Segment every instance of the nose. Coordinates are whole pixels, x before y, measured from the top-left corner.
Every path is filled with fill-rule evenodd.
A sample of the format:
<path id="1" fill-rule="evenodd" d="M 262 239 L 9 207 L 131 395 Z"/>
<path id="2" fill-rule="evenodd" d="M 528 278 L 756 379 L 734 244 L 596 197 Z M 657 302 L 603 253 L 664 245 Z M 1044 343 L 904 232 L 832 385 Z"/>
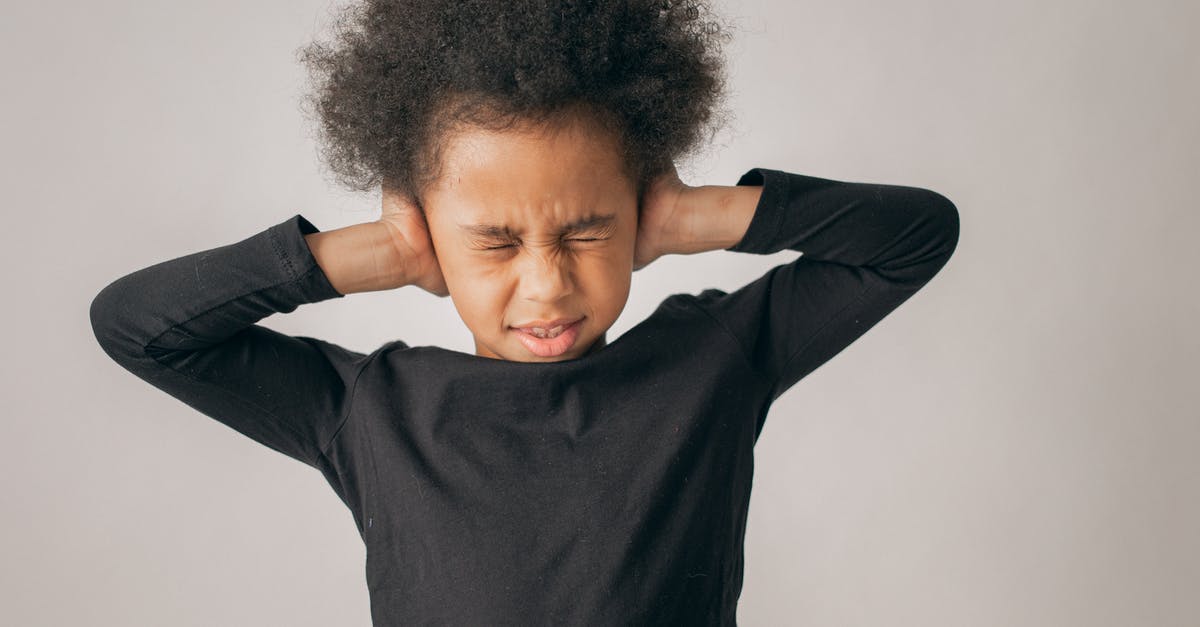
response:
<path id="1" fill-rule="evenodd" d="M 519 266 L 519 294 L 522 299 L 530 301 L 552 303 L 571 293 L 574 289 L 569 261 L 552 253 L 539 254 L 529 250 L 525 256 L 525 262 Z"/>

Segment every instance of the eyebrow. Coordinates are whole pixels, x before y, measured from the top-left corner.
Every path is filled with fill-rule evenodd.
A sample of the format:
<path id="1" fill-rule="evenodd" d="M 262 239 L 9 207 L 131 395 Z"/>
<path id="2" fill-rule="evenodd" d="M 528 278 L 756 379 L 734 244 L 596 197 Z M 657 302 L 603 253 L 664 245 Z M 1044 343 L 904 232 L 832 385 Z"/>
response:
<path id="1" fill-rule="evenodd" d="M 563 233 L 586 231 L 612 225 L 617 217 L 613 214 L 593 214 L 570 222 L 563 225 L 562 229 Z M 458 224 L 461 230 L 471 235 L 484 238 L 514 238 L 516 233 L 504 225 L 483 224 L 469 225 Z"/>

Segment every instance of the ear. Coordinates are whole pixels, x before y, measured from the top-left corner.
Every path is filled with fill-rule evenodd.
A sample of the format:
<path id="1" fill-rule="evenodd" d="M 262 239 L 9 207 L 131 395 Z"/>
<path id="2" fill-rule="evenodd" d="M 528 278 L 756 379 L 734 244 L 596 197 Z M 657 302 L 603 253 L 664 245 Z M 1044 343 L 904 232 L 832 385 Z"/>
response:
<path id="1" fill-rule="evenodd" d="M 638 214 L 640 215 L 643 209 L 646 194 L 650 186 L 651 181 L 646 178 L 642 178 L 637 181 L 636 189 L 638 208 Z"/>

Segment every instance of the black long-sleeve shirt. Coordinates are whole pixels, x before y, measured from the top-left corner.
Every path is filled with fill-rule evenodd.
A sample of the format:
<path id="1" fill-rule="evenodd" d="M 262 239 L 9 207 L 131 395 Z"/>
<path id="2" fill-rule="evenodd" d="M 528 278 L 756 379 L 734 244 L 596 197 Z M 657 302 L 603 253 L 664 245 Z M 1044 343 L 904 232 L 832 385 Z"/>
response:
<path id="1" fill-rule="evenodd" d="M 771 405 L 783 392 L 845 348 L 926 284 L 944 266 L 957 245 L 959 222 L 956 206 L 939 193 L 908 186 L 844 182 L 755 167 L 736 182 L 764 187 L 745 236 L 729 251 L 768 254 L 791 248 L 804 254 L 730 293 L 715 289 L 668 295 L 651 315 L 593 354 L 560 362 L 513 362 L 396 340 L 363 354 L 314 337 L 285 335 L 255 323 L 270 314 L 291 312 L 301 305 L 338 297 L 302 237 L 319 230 L 299 214 L 238 242 L 155 264 L 118 279 L 103 289 L 90 305 L 91 324 L 102 349 L 117 363 L 145 381 L 254 440 L 318 469 L 351 511 L 364 543 L 372 619 L 376 625 L 734 625 L 743 576 L 743 542 L 753 471 L 753 449 Z"/>

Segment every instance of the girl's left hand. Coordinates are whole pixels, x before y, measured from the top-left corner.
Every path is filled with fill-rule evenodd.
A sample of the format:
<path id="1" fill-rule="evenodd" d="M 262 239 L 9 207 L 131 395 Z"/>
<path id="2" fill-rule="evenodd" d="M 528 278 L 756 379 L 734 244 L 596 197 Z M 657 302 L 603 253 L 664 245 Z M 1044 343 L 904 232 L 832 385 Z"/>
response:
<path id="1" fill-rule="evenodd" d="M 639 202 L 639 216 L 635 247 L 633 271 L 639 270 L 661 256 L 673 252 L 672 244 L 686 229 L 684 211 L 680 200 L 686 190 L 692 189 L 681 181 L 673 162 L 669 169 L 649 184 Z"/>

